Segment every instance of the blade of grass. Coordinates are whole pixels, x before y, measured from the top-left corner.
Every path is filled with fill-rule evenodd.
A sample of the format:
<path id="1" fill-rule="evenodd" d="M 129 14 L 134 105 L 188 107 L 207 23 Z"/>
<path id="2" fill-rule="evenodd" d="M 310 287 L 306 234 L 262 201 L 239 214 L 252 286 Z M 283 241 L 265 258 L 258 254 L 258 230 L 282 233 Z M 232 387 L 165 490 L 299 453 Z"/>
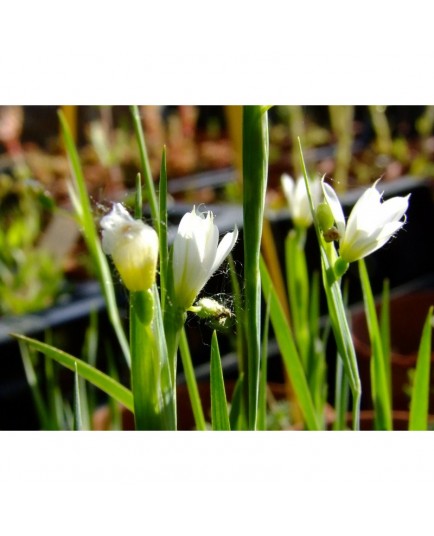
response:
<path id="1" fill-rule="evenodd" d="M 194 417 L 197 430 L 204 431 L 206 430 L 206 426 L 201 399 L 199 394 L 189 347 L 187 338 L 184 327 L 181 329 L 179 347 L 189 395 Z"/>
<path id="2" fill-rule="evenodd" d="M 230 425 L 226 395 L 225 390 L 221 360 L 217 337 L 216 331 L 214 331 L 212 336 L 211 349 L 210 381 L 211 391 L 211 405 L 212 427 L 213 431 L 230 431 Z"/>
<path id="3" fill-rule="evenodd" d="M 159 212 L 156 194 L 151 169 L 147 152 L 145 140 L 141 122 L 139 110 L 137 106 L 131 106 L 130 110 L 133 121 L 133 124 L 139 149 L 142 175 L 144 177 L 146 194 L 150 207 L 152 219 L 157 231 L 159 231 Z"/>
<path id="4" fill-rule="evenodd" d="M 229 415 L 230 429 L 233 430 L 247 430 L 247 425 L 245 421 L 245 412 L 243 408 L 243 389 L 244 375 L 245 374 L 241 373 L 238 378 L 236 384 L 234 388 Z"/>
<path id="5" fill-rule="evenodd" d="M 267 379 L 268 357 L 268 346 L 270 315 L 270 308 L 271 300 L 269 295 L 266 301 L 266 308 L 264 320 L 264 327 L 261 348 L 261 365 L 259 385 L 259 396 L 258 411 L 257 430 L 266 431 L 267 403 Z"/>
<path id="6" fill-rule="evenodd" d="M 380 321 L 380 332 L 382 343 L 386 377 L 390 396 L 390 403 L 392 406 L 392 393 L 391 370 L 391 343 L 390 338 L 391 334 L 390 329 L 390 287 L 389 280 L 385 279 L 383 284 Z"/>
<path id="7" fill-rule="evenodd" d="M 29 346 L 21 341 L 18 341 L 19 347 L 27 382 L 30 388 L 35 407 L 42 430 L 48 430 L 50 427 L 49 423 L 50 419 L 48 413 L 48 409 L 45 402 L 39 385 L 37 376 L 33 365 L 31 353 Z"/>
<path id="8" fill-rule="evenodd" d="M 166 146 L 163 147 L 160 173 L 159 190 L 158 194 L 159 200 L 159 232 L 160 258 L 159 262 L 160 270 L 160 284 L 161 302 L 164 308 L 166 301 L 167 285 L 169 260 L 167 232 L 168 227 L 167 206 L 167 175 L 166 152 Z"/>
<path id="9" fill-rule="evenodd" d="M 371 378 L 372 394 L 375 413 L 375 424 L 377 429 L 382 430 L 392 430 L 391 399 L 388 384 L 386 369 L 386 362 L 383 349 L 383 344 L 373 295 L 365 262 L 362 258 L 359 262 L 359 271 L 365 307 L 365 311 L 370 339 L 372 356 L 371 359 Z"/>
<path id="10" fill-rule="evenodd" d="M 409 431 L 425 431 L 428 427 L 429 399 L 430 381 L 431 353 L 431 345 L 433 321 L 433 306 L 431 306 L 427 315 L 421 337 L 411 396 L 409 426 Z"/>
<path id="11" fill-rule="evenodd" d="M 266 110 L 260 106 L 244 106 L 243 111 L 243 206 L 244 260 L 245 300 L 245 320 L 247 339 L 247 355 L 246 386 L 248 394 L 248 403 L 247 412 L 249 429 L 256 429 L 260 358 L 260 328 L 261 286 L 259 270 L 259 262 L 265 197 L 267 182 L 269 145 L 268 134 L 268 120 Z"/>
<path id="12" fill-rule="evenodd" d="M 75 367 L 74 374 L 74 389 L 73 412 L 73 429 L 76 431 L 80 431 L 83 429 L 82 424 L 82 414 L 80 400 L 79 380 L 79 376 L 77 368 L 77 364 L 75 361 L 74 366 Z"/>
<path id="13" fill-rule="evenodd" d="M 270 303 L 270 317 L 287 372 L 290 379 L 302 413 L 307 425 L 310 430 L 319 430 L 320 427 L 302 363 L 297 351 L 293 335 L 287 321 L 264 261 L 261 258 L 260 267 L 264 297 L 269 297 Z"/>
<path id="14" fill-rule="evenodd" d="M 45 343 L 20 334 L 10 334 L 15 338 L 28 344 L 48 357 L 74 372 L 76 363 L 78 373 L 88 381 L 122 404 L 131 411 L 133 411 L 133 403 L 132 392 L 105 374 L 79 359 L 67 353 Z"/>
<path id="15" fill-rule="evenodd" d="M 130 366 L 131 362 L 128 342 L 123 329 L 116 302 L 114 287 L 108 262 L 106 257 L 102 250 L 94 222 L 90 203 L 85 181 L 80 162 L 79 156 L 68 125 L 61 110 L 58 113 L 62 132 L 74 179 L 76 191 L 73 194 L 74 205 L 76 209 L 76 214 L 83 231 L 84 238 L 94 263 L 106 304 L 110 321 L 113 327 L 128 366 Z"/>

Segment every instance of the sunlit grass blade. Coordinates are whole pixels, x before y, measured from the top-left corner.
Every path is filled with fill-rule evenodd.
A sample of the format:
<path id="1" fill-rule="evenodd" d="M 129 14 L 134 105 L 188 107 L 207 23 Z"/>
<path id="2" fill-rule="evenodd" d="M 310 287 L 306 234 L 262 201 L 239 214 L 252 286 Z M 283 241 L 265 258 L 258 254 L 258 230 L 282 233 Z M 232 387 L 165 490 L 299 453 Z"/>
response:
<path id="1" fill-rule="evenodd" d="M 238 378 L 234 389 L 231 402 L 231 406 L 229 414 L 230 430 L 247 430 L 247 424 L 245 421 L 245 411 L 243 407 L 243 389 L 244 375 L 245 374 L 241 373 Z"/>
<path id="2" fill-rule="evenodd" d="M 391 369 L 391 337 L 390 314 L 390 287 L 389 280 L 385 279 L 383 285 L 382 298 L 381 302 L 380 327 L 380 332 L 382 343 L 386 377 L 392 405 L 392 392 Z"/>
<path id="3" fill-rule="evenodd" d="M 158 233 L 159 212 L 156 194 L 150 165 L 143 131 L 140 116 L 139 110 L 137 106 L 131 106 L 130 110 L 132 118 L 140 155 L 141 169 L 145 183 L 145 188 L 147 197 L 150 207 L 152 219 Z"/>
<path id="4" fill-rule="evenodd" d="M 227 401 L 222 370 L 221 359 L 216 332 L 214 331 L 212 336 L 211 349 L 210 381 L 211 395 L 211 405 L 212 429 L 215 431 L 230 431 L 230 425 Z"/>
<path id="5" fill-rule="evenodd" d="M 31 351 L 28 345 L 21 341 L 18 342 L 24 370 L 27 382 L 30 388 L 35 407 L 38 417 L 40 425 L 42 430 L 48 430 L 50 427 L 49 423 L 50 419 L 47 406 L 44 400 L 39 384 L 37 375 L 33 365 Z"/>
<path id="6" fill-rule="evenodd" d="M 76 361 L 74 364 L 75 368 L 74 373 L 74 386 L 73 409 L 73 428 L 75 431 L 79 431 L 83 429 L 82 418 L 82 413 L 80 400 L 79 377 Z"/>
<path id="7" fill-rule="evenodd" d="M 266 301 L 266 309 L 264 319 L 264 326 L 261 347 L 261 365 L 259 385 L 259 395 L 257 427 L 257 430 L 265 431 L 267 422 L 267 380 L 268 358 L 268 346 L 270 315 L 270 308 L 271 300 L 269 295 Z"/>
<path id="8" fill-rule="evenodd" d="M 55 430 L 63 430 L 65 427 L 65 401 L 62 395 L 59 384 L 59 372 L 57 364 L 49 359 L 44 361 L 44 370 L 45 374 L 46 388 L 50 420 L 50 429 Z M 48 330 L 45 334 L 45 343 L 52 345 L 52 333 Z"/>
<path id="9" fill-rule="evenodd" d="M 166 148 L 164 145 L 163 149 L 161 162 L 159 188 L 158 196 L 159 200 L 159 244 L 160 254 L 159 261 L 161 302 L 164 306 L 166 299 L 169 259 L 167 231 L 168 227 L 167 204 L 167 175 L 166 152 Z"/>
<path id="10" fill-rule="evenodd" d="M 129 409 L 133 412 L 133 401 L 132 392 L 105 374 L 79 359 L 67 353 L 45 343 L 20 334 L 10 334 L 18 340 L 28 344 L 48 357 L 74 372 L 76 363 L 78 374 Z"/>
<path id="11" fill-rule="evenodd" d="M 287 372 L 292 384 L 299 406 L 307 425 L 310 430 L 319 430 L 320 427 L 311 395 L 302 363 L 298 354 L 294 338 L 278 298 L 264 261 L 261 258 L 260 266 L 263 294 L 265 299 L 269 299 L 270 305 L 270 313 L 271 321 Z"/>
<path id="12" fill-rule="evenodd" d="M 113 283 L 109 265 L 106 257 L 102 250 L 95 224 L 84 177 L 80 162 L 79 156 L 68 125 L 62 111 L 58 112 L 62 132 L 71 167 L 75 185 L 75 189 L 72 194 L 77 217 L 82 228 L 83 235 L 94 264 L 105 300 L 110 321 L 115 332 L 126 361 L 129 366 L 131 362 L 128 342 L 122 325 L 117 306 Z"/>
<path id="13" fill-rule="evenodd" d="M 184 327 L 181 331 L 179 347 L 185 376 L 192 409 L 197 430 L 202 431 L 206 431 L 206 424 L 202 405 L 196 380 L 191 355 Z"/>
<path id="14" fill-rule="evenodd" d="M 421 338 L 411 394 L 409 428 L 410 431 L 426 431 L 428 426 L 430 383 L 431 353 L 431 345 L 433 322 L 433 306 L 431 306 L 426 318 Z"/>
<path id="15" fill-rule="evenodd" d="M 247 355 L 246 384 L 248 395 L 248 406 L 247 410 L 249 429 L 254 430 L 256 426 L 259 378 L 260 356 L 260 331 L 261 285 L 258 267 L 259 263 L 265 197 L 267 182 L 269 145 L 268 132 L 268 120 L 266 110 L 260 106 L 244 106 L 243 111 L 243 215 L 244 223 L 243 227 L 244 239 L 245 320 L 247 339 Z"/>
<path id="16" fill-rule="evenodd" d="M 349 391 L 349 387 L 348 376 L 344 372 L 344 368 L 342 360 L 339 354 L 337 352 L 336 357 L 335 384 L 334 402 L 335 416 L 333 424 L 333 431 L 341 431 L 346 429 L 346 414 L 348 409 Z"/>
<path id="17" fill-rule="evenodd" d="M 365 263 L 362 258 L 359 262 L 359 271 L 362 289 L 369 335 L 371 346 L 371 383 L 372 395 L 375 413 L 375 425 L 378 430 L 392 430 L 391 400 L 386 369 L 386 360 L 384 355 L 383 344 L 373 295 Z"/>

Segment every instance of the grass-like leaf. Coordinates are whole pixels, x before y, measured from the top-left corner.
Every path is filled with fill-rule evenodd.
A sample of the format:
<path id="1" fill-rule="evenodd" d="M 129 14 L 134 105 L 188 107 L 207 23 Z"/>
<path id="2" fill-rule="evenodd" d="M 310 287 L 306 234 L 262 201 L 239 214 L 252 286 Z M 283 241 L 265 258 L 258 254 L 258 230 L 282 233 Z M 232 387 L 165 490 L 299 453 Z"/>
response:
<path id="1" fill-rule="evenodd" d="M 153 222 L 156 228 L 158 234 L 159 210 L 157 202 L 157 198 L 153 181 L 152 174 L 147 151 L 142 125 L 141 123 L 139 110 L 137 106 L 131 106 L 130 111 L 132 116 L 134 129 L 139 149 L 141 165 L 141 169 L 144 179 L 145 188 L 148 202 L 149 202 Z"/>
<path id="2" fill-rule="evenodd" d="M 211 349 L 210 383 L 211 393 L 211 406 L 212 428 L 215 431 L 230 431 L 230 425 L 227 402 L 224 383 L 221 359 L 216 331 L 214 331 L 212 336 Z"/>
<path id="3" fill-rule="evenodd" d="M 244 267 L 245 291 L 245 320 L 247 339 L 247 354 L 246 385 L 248 393 L 248 406 L 247 411 L 249 429 L 254 430 L 256 426 L 260 361 L 260 329 L 261 285 L 258 267 L 259 263 L 265 197 L 267 182 L 269 146 L 267 108 L 259 106 L 244 106 L 243 111 L 243 199 Z"/>
<path id="4" fill-rule="evenodd" d="M 108 376 L 90 365 L 75 357 L 50 345 L 23 335 L 17 334 L 10 334 L 15 338 L 28 344 L 48 357 L 74 372 L 76 366 L 78 374 L 126 407 L 133 412 L 133 399 L 131 391 Z"/>
<path id="5" fill-rule="evenodd" d="M 76 361 L 74 364 L 75 368 L 74 373 L 74 389 L 73 412 L 73 428 L 75 431 L 79 431 L 83 429 L 82 418 L 82 413 L 80 400 L 79 377 Z"/>
<path id="6" fill-rule="evenodd" d="M 384 354 L 384 348 L 373 295 L 365 263 L 362 258 L 359 262 L 359 271 L 363 294 L 367 322 L 371 346 L 371 383 L 372 395 L 375 413 L 375 425 L 378 430 L 392 430 L 391 400 L 386 369 L 386 358 Z"/>
<path id="7" fill-rule="evenodd" d="M 428 423 L 429 401 L 430 379 L 431 355 L 431 348 L 433 312 L 433 307 L 431 306 L 427 315 L 422 334 L 419 349 L 411 396 L 410 409 L 409 430 L 414 431 L 420 431 L 427 430 Z"/>
<path id="8" fill-rule="evenodd" d="M 230 428 L 232 430 L 246 430 L 245 413 L 243 406 L 243 389 L 244 375 L 245 374 L 241 373 L 238 378 L 236 383 L 234 389 L 231 402 L 231 406 L 229 414 Z"/>
<path id="9" fill-rule="evenodd" d="M 267 423 L 267 380 L 268 358 L 268 346 L 270 315 L 270 308 L 271 300 L 269 295 L 266 301 L 266 309 L 264 319 L 264 326 L 261 347 L 261 365 L 259 385 L 259 400 L 258 407 L 257 430 L 265 431 Z"/>
<path id="10" fill-rule="evenodd" d="M 93 260 L 101 287 L 105 300 L 110 321 L 114 329 L 127 364 L 130 366 L 131 362 L 128 342 L 124 332 L 118 311 L 112 278 L 109 265 L 106 257 L 102 250 L 94 221 L 84 176 L 82 170 L 78 153 L 68 125 L 62 111 L 58 112 L 62 132 L 65 144 L 73 174 L 75 187 L 71 192 L 72 199 L 76 212 L 77 217 L 81 226 L 85 241 Z"/>
<path id="11" fill-rule="evenodd" d="M 304 369 L 302 364 L 295 344 L 294 337 L 288 323 L 268 272 L 264 261 L 261 259 L 260 264 L 260 268 L 264 298 L 269 300 L 270 305 L 270 314 L 271 320 L 282 357 L 302 413 L 307 425 L 310 430 L 319 430 L 320 428 L 314 405 L 309 389 Z"/>
<path id="12" fill-rule="evenodd" d="M 188 342 L 184 328 L 181 329 L 180 340 L 179 347 L 189 395 L 193 413 L 197 430 L 204 431 L 206 430 L 206 424 L 202 405 L 196 380 Z"/>

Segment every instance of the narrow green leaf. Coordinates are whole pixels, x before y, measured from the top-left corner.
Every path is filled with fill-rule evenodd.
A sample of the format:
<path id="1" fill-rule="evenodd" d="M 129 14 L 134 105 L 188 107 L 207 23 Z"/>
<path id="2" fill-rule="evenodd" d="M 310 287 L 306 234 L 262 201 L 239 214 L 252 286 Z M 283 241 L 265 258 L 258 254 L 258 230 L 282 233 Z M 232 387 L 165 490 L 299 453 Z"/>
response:
<path id="1" fill-rule="evenodd" d="M 76 214 L 82 228 L 84 238 L 94 263 L 107 307 L 109 318 L 115 332 L 126 361 L 129 367 L 131 362 L 128 342 L 125 335 L 117 306 L 112 278 L 108 262 L 106 257 L 102 250 L 94 221 L 85 181 L 80 162 L 79 156 L 76 148 L 68 125 L 63 113 L 60 109 L 58 112 L 62 133 L 69 158 L 75 183 L 75 191 L 72 192 Z"/>
<path id="2" fill-rule="evenodd" d="M 184 328 L 182 328 L 180 336 L 180 341 L 179 345 L 182 362 L 191 404 L 197 430 L 202 431 L 206 431 L 206 424 L 202 405 L 196 380 L 188 342 Z"/>
<path id="3" fill-rule="evenodd" d="M 261 258 L 260 267 L 264 298 L 270 300 L 270 314 L 271 320 L 282 357 L 303 415 L 307 425 L 310 430 L 319 430 L 320 427 L 302 363 L 298 354 L 293 335 L 287 321 L 276 292 L 266 267 L 265 263 Z"/>
<path id="4" fill-rule="evenodd" d="M 77 367 L 77 363 L 75 361 L 74 366 L 75 370 L 74 371 L 74 389 L 73 412 L 73 428 L 75 431 L 79 431 L 83 429 L 82 426 L 82 414 L 80 400 L 79 380 L 79 376 Z"/>
<path id="5" fill-rule="evenodd" d="M 248 427 L 245 421 L 245 416 L 243 408 L 243 389 L 244 375 L 245 374 L 241 373 L 238 378 L 234 388 L 229 415 L 230 429 L 233 430 L 244 430 Z"/>
<path id="6" fill-rule="evenodd" d="M 391 399 L 389 389 L 386 368 L 386 360 L 384 355 L 382 339 L 373 295 L 365 262 L 363 259 L 359 260 L 359 271 L 363 294 L 364 304 L 371 346 L 372 357 L 371 358 L 371 378 L 372 394 L 375 413 L 375 418 L 376 428 L 380 430 L 392 430 Z"/>
<path id="7" fill-rule="evenodd" d="M 21 341 L 18 341 L 19 347 L 27 382 L 30 388 L 41 428 L 44 430 L 48 430 L 51 426 L 49 424 L 50 420 L 47 407 L 39 385 L 37 376 L 33 365 L 32 358 L 29 346 Z"/>
<path id="8" fill-rule="evenodd" d="M 166 146 L 163 147 L 160 171 L 159 192 L 158 191 L 159 205 L 159 248 L 160 258 L 159 262 L 160 272 L 160 281 L 161 303 L 165 305 L 167 291 L 168 269 L 169 263 L 168 244 L 167 231 L 168 227 L 167 204 L 167 175 L 166 152 Z"/>
<path id="9" fill-rule="evenodd" d="M 152 219 L 158 233 L 159 213 L 156 194 L 148 156 L 139 110 L 137 106 L 131 106 L 130 111 L 132 116 L 134 129 L 139 149 L 141 164 L 141 169 L 145 184 L 145 187 L 148 203 L 149 201 Z"/>
<path id="10" fill-rule="evenodd" d="M 10 334 L 15 338 L 28 344 L 48 357 L 74 372 L 76 362 L 78 374 L 116 400 L 130 410 L 133 411 L 133 401 L 132 392 L 105 374 L 79 359 L 76 358 L 71 355 L 45 343 L 20 334 Z"/>
<path id="11" fill-rule="evenodd" d="M 431 306 L 427 315 L 423 330 L 419 348 L 418 355 L 411 397 L 410 408 L 409 431 L 423 431 L 427 430 L 428 424 L 429 402 L 430 380 L 431 354 L 431 345 L 433 321 L 433 306 Z"/>
<path id="12" fill-rule="evenodd" d="M 390 320 L 390 287 L 389 280 L 386 279 L 383 284 L 381 313 L 380 318 L 380 334 L 382 343 L 386 377 L 392 405 L 392 393 L 391 370 L 391 343 L 390 339 L 391 335 Z"/>
<path id="13" fill-rule="evenodd" d="M 258 268 L 259 264 L 265 197 L 267 182 L 269 148 L 268 129 L 268 120 L 265 108 L 258 106 L 244 106 L 243 111 L 243 223 L 245 298 L 245 320 L 247 340 L 247 355 L 246 386 L 248 394 L 248 423 L 251 430 L 256 429 L 260 359 L 260 328 L 261 286 Z"/>
<path id="14" fill-rule="evenodd" d="M 264 327 L 261 348 L 261 365 L 259 387 L 258 419 L 257 420 L 257 430 L 265 431 L 267 422 L 267 380 L 268 358 L 268 346 L 270 315 L 270 308 L 271 300 L 269 295 L 266 301 L 266 308 L 264 320 Z"/>
<path id="15" fill-rule="evenodd" d="M 141 220 L 143 216 L 143 207 L 142 188 L 141 177 L 140 173 L 137 173 L 136 178 L 135 198 L 134 209 L 134 215 L 135 219 Z"/>
<path id="16" fill-rule="evenodd" d="M 230 425 L 226 395 L 225 390 L 221 360 L 217 337 L 216 331 L 214 331 L 212 336 L 211 349 L 210 383 L 211 389 L 211 405 L 212 427 L 214 431 L 230 431 Z"/>

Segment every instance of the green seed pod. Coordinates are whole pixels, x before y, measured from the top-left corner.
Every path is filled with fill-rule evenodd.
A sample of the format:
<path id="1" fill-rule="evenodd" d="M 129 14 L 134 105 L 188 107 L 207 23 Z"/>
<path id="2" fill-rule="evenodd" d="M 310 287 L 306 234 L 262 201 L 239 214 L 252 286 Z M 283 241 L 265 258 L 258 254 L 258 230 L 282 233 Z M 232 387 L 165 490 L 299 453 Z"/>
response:
<path id="1" fill-rule="evenodd" d="M 334 222 L 334 218 L 331 210 L 329 206 L 326 202 L 321 202 L 323 203 L 318 204 L 316 211 L 317 220 L 319 224 L 321 231 L 323 232 L 327 231 L 333 227 Z"/>

